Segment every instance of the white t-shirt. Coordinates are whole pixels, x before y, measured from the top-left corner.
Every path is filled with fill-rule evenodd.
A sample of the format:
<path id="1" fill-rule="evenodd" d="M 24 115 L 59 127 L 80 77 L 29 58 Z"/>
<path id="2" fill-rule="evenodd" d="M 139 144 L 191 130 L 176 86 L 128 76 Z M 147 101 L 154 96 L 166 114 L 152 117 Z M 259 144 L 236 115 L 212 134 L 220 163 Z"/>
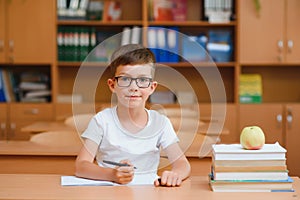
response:
<path id="1" fill-rule="evenodd" d="M 85 131 L 83 132 L 82 137 L 92 140 L 99 145 L 96 160 L 100 166 L 109 167 L 115 167 L 104 163 L 101 160 L 108 160 L 118 162 L 125 159 L 130 160 L 135 167 L 135 179 L 139 175 L 148 176 L 147 180 L 151 183 L 157 178 L 157 170 L 160 158 L 160 150 L 165 148 L 174 143 L 179 141 L 177 136 L 169 119 L 165 116 L 153 110 L 146 110 L 148 114 L 148 121 L 146 127 L 137 133 L 133 134 L 123 128 L 118 118 L 116 111 L 117 107 L 111 107 L 113 108 L 108 108 L 98 113 L 93 117 Z"/>

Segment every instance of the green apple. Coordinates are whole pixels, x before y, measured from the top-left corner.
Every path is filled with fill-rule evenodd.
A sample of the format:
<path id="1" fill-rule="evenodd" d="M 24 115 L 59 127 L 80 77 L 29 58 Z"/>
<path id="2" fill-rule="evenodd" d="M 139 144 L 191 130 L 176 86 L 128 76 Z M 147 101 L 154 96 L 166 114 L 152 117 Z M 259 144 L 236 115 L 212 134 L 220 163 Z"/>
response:
<path id="1" fill-rule="evenodd" d="M 257 150 L 261 148 L 262 148 L 265 143 L 265 136 L 263 130 L 258 126 L 246 126 L 248 127 L 244 127 L 240 135 L 240 143 L 243 147 L 243 148 L 251 150 Z"/>

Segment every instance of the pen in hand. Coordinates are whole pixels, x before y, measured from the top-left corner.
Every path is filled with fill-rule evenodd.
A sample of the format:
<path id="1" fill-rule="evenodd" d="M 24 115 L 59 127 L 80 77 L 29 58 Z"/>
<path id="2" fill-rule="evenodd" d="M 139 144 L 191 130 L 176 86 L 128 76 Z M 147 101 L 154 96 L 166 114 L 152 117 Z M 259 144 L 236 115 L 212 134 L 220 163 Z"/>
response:
<path id="1" fill-rule="evenodd" d="M 106 160 L 103 160 L 103 163 L 109 164 L 117 166 L 128 166 L 128 167 L 131 165 L 124 163 L 120 163 Z M 134 169 L 137 169 L 135 166 Z"/>

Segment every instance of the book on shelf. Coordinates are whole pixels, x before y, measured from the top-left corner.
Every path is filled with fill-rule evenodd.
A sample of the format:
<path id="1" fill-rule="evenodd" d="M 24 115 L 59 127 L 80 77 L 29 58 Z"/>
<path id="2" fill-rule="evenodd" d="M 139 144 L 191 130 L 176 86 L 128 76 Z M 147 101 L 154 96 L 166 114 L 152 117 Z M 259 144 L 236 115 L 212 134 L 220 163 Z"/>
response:
<path id="1" fill-rule="evenodd" d="M 34 91 L 30 91 L 26 93 L 25 92 L 24 98 L 29 98 L 38 97 L 49 96 L 51 95 L 51 91 L 49 90 L 32 90 Z"/>
<path id="2" fill-rule="evenodd" d="M 4 89 L 4 83 L 3 78 L 2 71 L 0 68 L 0 102 L 6 102 L 5 94 Z"/>
<path id="3" fill-rule="evenodd" d="M 86 12 L 86 19 L 89 20 L 101 20 L 103 19 L 104 3 L 103 1 L 90 1 L 88 4 L 88 6 Z"/>
<path id="4" fill-rule="evenodd" d="M 261 103 L 262 101 L 263 90 L 262 87 L 262 76 L 259 74 L 242 74 L 241 73 L 239 83 L 240 81 L 239 92 L 239 97 L 240 103 Z"/>
<path id="5" fill-rule="evenodd" d="M 22 90 L 43 90 L 48 88 L 48 85 L 46 83 L 38 82 L 22 82 L 19 84 L 19 88 Z"/>
<path id="6" fill-rule="evenodd" d="M 158 21 L 185 21 L 187 18 L 187 0 L 150 0 L 152 1 L 149 5 L 150 14 L 149 14 L 153 20 Z"/>
<path id="7" fill-rule="evenodd" d="M 13 84 L 11 80 L 11 72 L 7 70 L 2 70 L 2 76 L 3 86 L 4 94 L 6 102 L 15 102 L 15 100 L 16 100 L 14 91 Z"/>
<path id="8" fill-rule="evenodd" d="M 238 181 L 232 180 L 214 180 L 212 176 L 209 176 L 209 184 L 212 190 L 212 191 L 217 192 L 292 192 L 294 191 L 293 186 L 293 180 L 290 176 L 285 180 L 259 180 L 255 181 L 247 180 Z"/>
<path id="9" fill-rule="evenodd" d="M 215 160 L 275 160 L 286 159 L 286 149 L 281 146 L 277 141 L 276 143 L 272 144 L 264 144 L 264 145 L 261 149 L 257 150 L 248 150 L 243 148 L 241 144 L 214 144 L 212 147 L 213 152 L 213 156 Z"/>

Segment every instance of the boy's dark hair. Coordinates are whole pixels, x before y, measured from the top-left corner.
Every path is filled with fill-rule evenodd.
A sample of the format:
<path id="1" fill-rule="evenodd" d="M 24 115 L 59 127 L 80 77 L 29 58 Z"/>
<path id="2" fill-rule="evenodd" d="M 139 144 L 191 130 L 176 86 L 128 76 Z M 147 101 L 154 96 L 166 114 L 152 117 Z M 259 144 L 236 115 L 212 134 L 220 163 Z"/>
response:
<path id="1" fill-rule="evenodd" d="M 151 50 L 141 45 L 137 44 L 127 44 L 129 45 L 124 45 L 122 46 L 113 53 L 111 57 L 111 62 L 109 66 L 110 67 L 112 76 L 115 76 L 115 73 L 118 66 L 126 65 L 147 64 L 152 64 L 154 70 L 155 57 Z"/>

